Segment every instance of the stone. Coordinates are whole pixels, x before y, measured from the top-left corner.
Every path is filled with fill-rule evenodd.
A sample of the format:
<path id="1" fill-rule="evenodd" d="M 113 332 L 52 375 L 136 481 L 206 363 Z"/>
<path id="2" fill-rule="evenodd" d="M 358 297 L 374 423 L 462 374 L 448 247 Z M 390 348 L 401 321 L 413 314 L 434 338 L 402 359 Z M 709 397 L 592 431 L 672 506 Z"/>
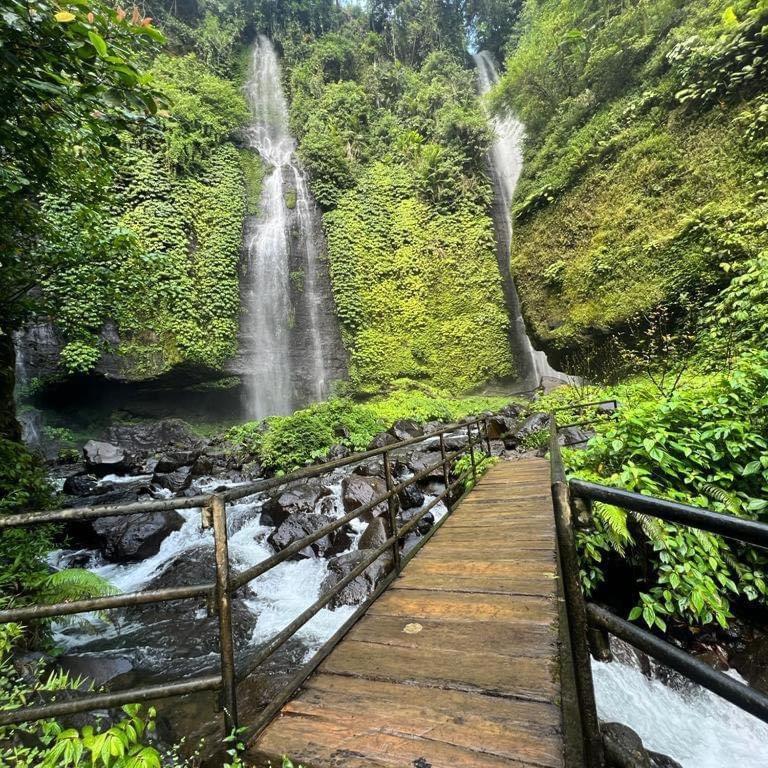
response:
<path id="1" fill-rule="evenodd" d="M 182 467 L 193 465 L 200 455 L 200 451 L 190 450 L 178 450 L 164 453 L 158 457 L 155 471 L 159 473 L 170 473 L 175 471 Z"/>
<path id="2" fill-rule="evenodd" d="M 425 432 L 418 423 L 409 419 L 402 419 L 395 422 L 388 432 L 399 441 L 404 441 L 416 437 L 422 436 Z"/>
<path id="3" fill-rule="evenodd" d="M 430 467 L 442 461 L 442 456 L 440 451 L 430 451 L 422 453 L 415 453 L 408 457 L 407 464 L 409 470 L 415 474 L 418 474 Z M 441 465 L 433 468 L 426 476 L 426 478 L 439 479 L 443 479 L 443 467 Z"/>
<path id="4" fill-rule="evenodd" d="M 398 442 L 397 438 L 387 432 L 381 432 L 373 437 L 366 450 L 373 450 L 386 447 L 387 446 Z"/>
<path id="5" fill-rule="evenodd" d="M 86 496 L 97 492 L 98 479 L 93 475 L 87 474 L 78 474 L 66 478 L 63 487 L 63 492 L 68 495 L 73 496 Z"/>
<path id="6" fill-rule="evenodd" d="M 518 443 L 528 436 L 534 433 L 548 428 L 549 424 L 549 414 L 541 412 L 537 412 L 530 415 L 514 427 L 514 437 Z"/>
<path id="7" fill-rule="evenodd" d="M 426 534 L 434 524 L 435 520 L 432 511 L 429 511 L 423 516 L 411 531 L 421 535 Z M 420 513 L 420 508 L 413 508 L 405 510 L 401 513 L 401 527 L 409 522 Z"/>
<path id="8" fill-rule="evenodd" d="M 102 493 L 98 493 L 87 496 L 78 497 L 70 501 L 68 505 L 73 508 L 79 508 L 89 506 L 111 506 L 127 504 L 137 502 L 140 494 L 135 490 L 130 487 L 114 486 L 107 486 L 111 489 Z"/>
<path id="9" fill-rule="evenodd" d="M 641 739 L 637 733 L 626 725 L 614 722 L 601 723 L 600 729 L 603 737 L 607 761 L 610 765 L 631 766 L 635 768 L 651 768 L 650 758 L 644 747 Z"/>
<path id="10" fill-rule="evenodd" d="M 186 520 L 176 511 L 146 513 L 99 518 L 90 523 L 98 548 L 107 560 L 114 562 L 127 562 L 143 560 L 157 554 L 164 539 L 173 532 L 179 530 Z"/>
<path id="11" fill-rule="evenodd" d="M 308 513 L 314 512 L 316 506 L 320 499 L 331 494 L 330 489 L 317 482 L 310 481 L 302 483 L 293 483 L 265 501 L 261 511 L 261 525 L 273 526 L 277 527 L 291 515 L 299 512 Z"/>
<path id="12" fill-rule="evenodd" d="M 341 444 L 337 444 L 330 447 L 326 457 L 327 461 L 335 461 L 341 459 L 347 458 L 351 453 L 350 449 L 346 446 Z"/>
<path id="13" fill-rule="evenodd" d="M 183 446 L 187 448 L 200 448 L 204 443 L 193 431 L 190 425 L 181 419 L 162 419 L 155 421 L 151 421 L 134 424 L 114 424 L 107 430 L 107 440 L 135 453 L 150 453 L 172 446 Z"/>
<path id="14" fill-rule="evenodd" d="M 158 486 L 169 490 L 173 493 L 180 493 L 189 487 L 193 478 L 191 466 L 182 466 L 174 471 L 163 473 L 156 473 L 153 478 L 153 483 Z"/>
<path id="15" fill-rule="evenodd" d="M 321 514 L 297 512 L 291 515 L 278 526 L 268 537 L 268 542 L 275 550 L 280 551 L 286 548 L 295 542 L 315 532 L 332 521 L 334 519 Z M 293 559 L 297 559 L 335 555 L 345 550 L 350 546 L 352 538 L 351 531 L 347 525 L 317 540 L 297 553 Z"/>
<path id="16" fill-rule="evenodd" d="M 683 768 L 682 764 L 666 755 L 648 750 L 648 754 L 652 768 Z"/>
<path id="17" fill-rule="evenodd" d="M 107 442 L 89 440 L 82 449 L 86 467 L 89 472 L 99 477 L 111 474 L 121 474 L 129 471 L 132 464 L 131 458 L 125 449 Z"/>
<path id="18" fill-rule="evenodd" d="M 353 474 L 369 477 L 377 477 L 384 478 L 385 474 L 383 458 L 376 458 L 357 465 L 353 470 Z"/>
<path id="19" fill-rule="evenodd" d="M 130 673 L 134 668 L 133 662 L 125 655 L 79 654 L 66 654 L 57 659 L 57 668 L 69 673 L 73 678 L 85 677 L 96 686 L 103 686 L 123 675 Z"/>
<path id="20" fill-rule="evenodd" d="M 457 434 L 447 434 L 444 438 L 444 445 L 447 452 L 454 452 L 464 447 L 468 441 L 468 437 L 465 432 L 464 434 L 459 433 Z"/>
<path id="21" fill-rule="evenodd" d="M 519 418 L 524 411 L 524 406 L 517 404 L 512 403 L 508 405 L 503 407 L 499 412 L 500 415 L 510 418 L 515 419 Z"/>
<path id="22" fill-rule="evenodd" d="M 352 474 L 342 480 L 342 499 L 345 512 L 356 510 L 370 503 L 376 498 L 386 493 L 386 484 L 384 480 L 378 477 L 368 477 Z M 387 501 L 382 501 L 370 511 L 364 514 L 360 519 L 368 522 L 372 517 L 387 513 L 388 508 Z"/>
<path id="23" fill-rule="evenodd" d="M 382 518 L 378 517 L 372 520 L 367 526 L 360 538 L 357 546 L 358 550 L 367 549 L 375 550 L 382 546 L 388 537 L 386 528 Z"/>
<path id="24" fill-rule="evenodd" d="M 516 423 L 513 417 L 502 415 L 496 415 L 489 418 L 487 423 L 488 427 L 488 435 L 491 440 L 501 439 L 505 436 L 513 432 Z"/>
<path id="25" fill-rule="evenodd" d="M 333 609 L 346 605 L 357 605 L 363 602 L 370 594 L 378 583 L 387 573 L 391 565 L 391 553 L 385 552 L 358 576 L 349 583 L 336 595 L 329 601 L 328 608 Z M 328 574 L 321 586 L 321 593 L 325 593 L 334 587 L 367 559 L 373 556 L 373 550 L 364 549 L 342 554 L 330 559 L 328 563 Z"/>
<path id="26" fill-rule="evenodd" d="M 558 431 L 558 444 L 562 446 L 571 446 L 578 449 L 583 449 L 590 438 L 596 434 L 593 430 L 587 430 L 577 427 L 567 427 Z"/>
<path id="27" fill-rule="evenodd" d="M 754 688 L 768 694 L 768 636 L 762 635 L 746 643 L 745 647 L 734 655 L 731 660 L 732 665 L 747 681 Z"/>
<path id="28" fill-rule="evenodd" d="M 422 506 L 424 502 L 425 497 L 424 493 L 415 483 L 404 488 L 398 495 L 401 508 L 404 510 Z"/>
<path id="29" fill-rule="evenodd" d="M 204 454 L 202 454 L 197 457 L 192 466 L 192 474 L 194 477 L 209 476 L 214 472 L 214 462 L 210 457 Z"/>

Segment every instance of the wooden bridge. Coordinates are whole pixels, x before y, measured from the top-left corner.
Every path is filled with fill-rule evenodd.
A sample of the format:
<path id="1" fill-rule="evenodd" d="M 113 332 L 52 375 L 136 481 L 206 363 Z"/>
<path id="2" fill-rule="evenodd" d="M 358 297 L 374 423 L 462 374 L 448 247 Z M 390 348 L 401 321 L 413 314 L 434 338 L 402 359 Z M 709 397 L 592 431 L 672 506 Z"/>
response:
<path id="1" fill-rule="evenodd" d="M 420 768 L 521 768 L 529 766 L 556 768 L 564 765 L 564 750 L 561 681 L 559 665 L 559 624 L 556 541 L 548 462 L 536 459 L 499 463 L 489 471 L 429 542 L 406 567 L 254 744 L 249 756 L 257 765 L 278 764 L 281 754 L 312 768 L 415 767 Z"/>
<path id="2" fill-rule="evenodd" d="M 200 509 L 202 527 L 213 527 L 215 581 L 64 602 L 0 608 L 0 622 L 20 622 L 183 599 L 215 608 L 219 621 L 219 666 L 208 674 L 105 692 L 88 692 L 65 700 L 29 704 L 0 712 L 1 726 L 205 692 L 218 692 L 226 735 L 238 728 L 238 682 L 242 682 L 338 594 L 383 556 L 393 564 L 369 598 L 247 725 L 251 764 L 280 766 L 283 754 L 307 768 L 601 768 L 638 766 L 634 753 L 626 753 L 601 730 L 596 714 L 589 653 L 603 657 L 611 633 L 768 723 L 768 697 L 700 661 L 652 633 L 583 598 L 572 513 L 577 502 L 586 514 L 592 502 L 611 504 L 671 523 L 690 526 L 768 550 L 768 524 L 566 477 L 560 453 L 556 414 L 550 416 L 550 461 L 535 459 L 499 462 L 459 501 L 465 483 L 478 480 L 478 453 L 491 454 L 493 436 L 487 415 L 443 427 L 437 431 L 273 478 L 209 494 L 126 504 L 28 512 L 0 517 L 0 532 L 13 527 L 159 512 L 175 509 Z M 363 514 L 377 514 L 387 505 L 387 539 L 243 663 L 234 644 L 231 599 L 237 590 Z M 233 573 L 228 552 L 227 504 L 375 458 L 383 463 L 386 491 L 244 571 Z M 410 486 L 434 476 L 441 475 L 445 489 L 405 522 L 398 509 L 398 496 Z M 440 460 L 397 483 L 392 470 L 402 449 L 427 441 L 431 452 L 439 445 Z M 416 549 L 404 553 L 402 544 L 421 520 L 441 501 L 451 512 L 419 539 Z M 586 403 L 559 410 L 585 410 L 602 404 Z M 447 450 L 465 430 L 466 436 L 455 451 Z"/>

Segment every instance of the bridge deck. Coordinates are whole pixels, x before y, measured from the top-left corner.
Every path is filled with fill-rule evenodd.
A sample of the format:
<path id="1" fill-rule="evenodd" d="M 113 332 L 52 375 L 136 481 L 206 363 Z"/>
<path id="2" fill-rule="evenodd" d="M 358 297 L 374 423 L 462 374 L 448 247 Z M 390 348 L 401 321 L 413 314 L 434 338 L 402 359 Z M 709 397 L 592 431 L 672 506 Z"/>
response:
<path id="1" fill-rule="evenodd" d="M 563 753 L 558 656 L 558 619 L 554 524 L 550 493 L 548 464 L 541 459 L 499 463 L 491 469 L 381 597 L 374 604 L 254 744 L 249 755 L 259 765 L 280 765 L 279 756 L 286 754 L 308 768 L 366 768 L 414 766 L 420 768 L 562 767 Z M 408 633 L 406 626 L 420 624 L 420 631 Z"/>

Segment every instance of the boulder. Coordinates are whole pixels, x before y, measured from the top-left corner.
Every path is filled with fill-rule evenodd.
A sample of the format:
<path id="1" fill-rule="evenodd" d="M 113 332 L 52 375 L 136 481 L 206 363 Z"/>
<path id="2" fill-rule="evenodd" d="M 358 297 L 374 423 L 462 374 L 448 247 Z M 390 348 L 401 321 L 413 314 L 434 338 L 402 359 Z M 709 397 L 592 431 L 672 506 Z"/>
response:
<path id="1" fill-rule="evenodd" d="M 356 510 L 370 503 L 376 498 L 386 493 L 386 484 L 384 480 L 378 477 L 367 477 L 355 474 L 350 474 L 342 480 L 342 499 L 345 512 Z M 369 521 L 372 517 L 387 513 L 388 508 L 387 502 L 384 501 L 362 516 L 360 520 Z"/>
<path id="2" fill-rule="evenodd" d="M 346 605 L 357 605 L 363 602 L 370 594 L 378 583 L 387 573 L 391 565 L 391 556 L 390 552 L 385 552 L 362 573 L 350 582 L 336 595 L 329 602 L 328 607 L 333 609 Z M 373 555 L 373 550 L 364 549 L 339 555 L 328 561 L 328 574 L 322 584 L 320 593 L 325 593 L 336 585 L 364 561 Z"/>
<path id="3" fill-rule="evenodd" d="M 214 472 L 214 462 L 210 457 L 204 454 L 202 454 L 197 457 L 192 466 L 192 474 L 194 477 L 209 476 Z"/>
<path id="4" fill-rule="evenodd" d="M 151 453 L 169 446 L 183 446 L 189 448 L 198 448 L 204 443 L 192 430 L 189 424 L 179 419 L 163 419 L 135 424 L 116 424 L 111 426 L 107 432 L 107 440 L 135 453 Z"/>
<path id="5" fill-rule="evenodd" d="M 422 506 L 424 502 L 425 497 L 424 493 L 415 483 L 404 488 L 398 495 L 401 508 L 404 510 Z"/>
<path id="6" fill-rule="evenodd" d="M 312 513 L 320 499 L 331 494 L 330 489 L 315 481 L 310 481 L 303 483 L 295 483 L 285 488 L 264 502 L 261 512 L 261 521 L 263 525 L 278 526 L 287 519 L 290 515 L 298 513 Z"/>
<path id="7" fill-rule="evenodd" d="M 548 413 L 538 412 L 530 415 L 514 427 L 514 437 L 518 443 L 528 436 L 534 433 L 548 428 L 549 424 L 549 417 Z"/>
<path id="8" fill-rule="evenodd" d="M 416 437 L 422 436 L 425 432 L 418 423 L 409 419 L 402 419 L 395 422 L 388 432 L 399 441 L 404 441 Z"/>
<path id="9" fill-rule="evenodd" d="M 353 470 L 353 474 L 369 477 L 377 477 L 384 478 L 385 474 L 383 458 L 376 458 L 357 465 Z"/>
<path id="10" fill-rule="evenodd" d="M 572 446 L 576 448 L 584 448 L 588 440 L 596 434 L 593 430 L 585 430 L 578 427 L 567 427 L 559 431 L 558 436 L 558 443 L 562 446 Z"/>
<path id="11" fill-rule="evenodd" d="M 86 496 L 97 492 L 98 480 L 94 475 L 86 474 L 78 474 L 66 478 L 63 485 L 63 492 L 68 495 L 73 496 Z"/>
<path id="12" fill-rule="evenodd" d="M 408 457 L 407 465 L 409 470 L 415 474 L 417 474 L 443 460 L 440 451 L 431 451 L 422 453 L 415 453 Z M 443 469 L 441 465 L 434 468 L 427 474 L 426 478 L 443 479 Z"/>
<path id="13" fill-rule="evenodd" d="M 617 722 L 601 723 L 600 728 L 603 738 L 608 765 L 627 766 L 634 768 L 651 768 L 650 758 L 643 746 L 642 740 L 636 732 L 627 726 Z"/>
<path id="14" fill-rule="evenodd" d="M 666 755 L 648 750 L 648 754 L 652 768 L 683 768 L 682 764 Z"/>
<path id="15" fill-rule="evenodd" d="M 376 517 L 367 526 L 360 538 L 357 546 L 358 550 L 368 549 L 373 550 L 377 549 L 382 546 L 388 537 L 386 528 L 382 518 Z"/>
<path id="16" fill-rule="evenodd" d="M 500 409 L 499 414 L 506 417 L 514 419 L 518 419 L 524 411 L 524 406 L 517 404 L 512 403 Z"/>
<path id="17" fill-rule="evenodd" d="M 747 681 L 754 688 L 768 694 L 768 636 L 760 636 L 748 642 L 744 648 L 733 656 L 731 662 L 733 666 Z"/>
<path id="18" fill-rule="evenodd" d="M 100 518 L 90 523 L 99 548 L 106 559 L 113 562 L 139 561 L 155 555 L 159 550 L 162 542 L 169 534 L 180 529 L 186 520 L 175 510 L 148 514 L 137 514 Z"/>
<path id="19" fill-rule="evenodd" d="M 386 447 L 395 443 L 398 442 L 397 438 L 387 432 L 381 432 L 373 437 L 366 450 L 373 450 Z"/>
<path id="20" fill-rule="evenodd" d="M 174 451 L 169 451 L 162 454 L 157 458 L 157 463 L 154 470 L 159 473 L 171 473 L 183 467 L 188 467 L 193 465 L 200 456 L 200 450 L 178 450 Z"/>
<path id="21" fill-rule="evenodd" d="M 86 468 L 90 473 L 100 477 L 110 474 L 120 474 L 128 472 L 133 464 L 132 459 L 125 449 L 107 442 L 89 440 L 82 449 Z"/>
<path id="22" fill-rule="evenodd" d="M 498 439 L 503 439 L 504 436 L 513 432 L 516 423 L 513 417 L 502 415 L 496 415 L 488 418 L 488 437 L 493 440 Z"/>
<path id="23" fill-rule="evenodd" d="M 175 494 L 180 493 L 189 487 L 193 479 L 192 466 L 182 466 L 174 471 L 163 473 L 156 473 L 153 478 L 153 483 L 161 488 L 165 488 Z"/>
<path id="24" fill-rule="evenodd" d="M 432 511 L 430 511 L 423 516 L 411 531 L 411 532 L 423 535 L 427 533 L 434 524 L 435 520 Z M 402 512 L 401 517 L 401 527 L 409 522 L 420 513 L 420 508 L 411 508 Z"/>
<path id="25" fill-rule="evenodd" d="M 286 548 L 295 542 L 311 534 L 331 522 L 333 518 L 321 514 L 297 512 L 291 515 L 278 526 L 268 537 L 268 542 L 275 550 L 280 551 Z M 322 537 L 300 551 L 293 559 L 335 555 L 345 550 L 350 546 L 352 538 L 349 526 L 344 526 L 331 534 Z"/>
<path id="26" fill-rule="evenodd" d="M 326 457 L 327 461 L 334 461 L 346 458 L 352 453 L 347 446 L 341 444 L 337 444 L 330 447 Z"/>
<path id="27" fill-rule="evenodd" d="M 113 506 L 133 503 L 139 500 L 140 494 L 137 490 L 127 485 L 114 486 L 106 485 L 110 489 L 106 491 L 87 496 L 78 497 L 70 501 L 68 505 L 73 508 L 77 508 L 89 506 Z M 150 489 L 145 489 L 147 493 Z"/>
<path id="28" fill-rule="evenodd" d="M 455 433 L 457 434 L 447 434 L 444 438 L 444 445 L 447 452 L 453 452 L 462 448 L 467 444 L 468 440 L 467 434 Z"/>

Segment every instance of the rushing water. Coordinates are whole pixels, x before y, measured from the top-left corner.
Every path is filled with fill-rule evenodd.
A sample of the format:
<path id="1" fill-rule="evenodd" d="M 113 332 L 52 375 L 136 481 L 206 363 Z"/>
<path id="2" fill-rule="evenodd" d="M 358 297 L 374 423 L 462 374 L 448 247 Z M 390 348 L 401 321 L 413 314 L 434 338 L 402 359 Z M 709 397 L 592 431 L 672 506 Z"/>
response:
<path id="1" fill-rule="evenodd" d="M 509 114 L 503 117 L 492 116 L 491 122 L 495 135 L 489 158 L 493 175 L 496 198 L 495 212 L 501 251 L 503 255 L 502 272 L 505 278 L 507 299 L 512 317 L 512 342 L 518 369 L 519 380 L 527 387 L 535 387 L 541 384 L 567 381 L 568 377 L 551 366 L 545 353 L 534 348 L 527 333 L 516 288 L 509 272 L 509 257 L 512 240 L 512 224 L 511 205 L 522 168 L 522 148 L 525 132 L 523 124 L 513 116 Z M 485 50 L 474 55 L 479 86 L 482 94 L 486 94 L 498 80 L 498 74 L 491 55 Z"/>
<path id="2" fill-rule="evenodd" d="M 636 731 L 648 749 L 668 755 L 681 763 L 684 768 L 724 768 L 731 766 L 742 768 L 765 768 L 768 764 L 768 725 L 730 704 L 720 697 L 668 670 L 663 670 L 664 683 L 659 678 L 662 668 L 652 662 L 650 678 L 640 670 L 632 652 L 622 643 L 612 640 L 615 660 L 609 663 L 593 662 L 593 672 L 598 712 L 601 721 L 621 722 Z"/>
<path id="3" fill-rule="evenodd" d="M 324 244 L 319 212 L 310 193 L 306 176 L 295 156 L 296 143 L 288 128 L 288 107 L 282 88 L 279 62 L 271 42 L 262 35 L 254 45 L 249 79 L 246 91 L 253 119 L 246 133 L 247 145 L 259 155 L 266 168 L 257 216 L 247 216 L 244 229 L 244 244 L 247 258 L 242 283 L 243 314 L 241 325 L 241 349 L 239 365 L 245 389 L 247 417 L 253 419 L 289 412 L 306 400 L 325 398 L 333 379 L 338 377 L 339 340 L 327 278 L 321 267 Z"/>

